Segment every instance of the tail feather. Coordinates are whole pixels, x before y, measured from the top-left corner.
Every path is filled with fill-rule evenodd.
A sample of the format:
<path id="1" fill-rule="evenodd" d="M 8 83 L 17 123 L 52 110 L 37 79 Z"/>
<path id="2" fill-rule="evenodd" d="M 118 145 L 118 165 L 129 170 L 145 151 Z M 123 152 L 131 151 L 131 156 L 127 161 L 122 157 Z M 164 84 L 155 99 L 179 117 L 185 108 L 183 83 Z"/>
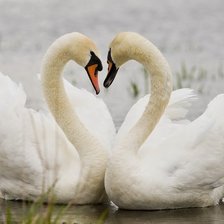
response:
<path id="1" fill-rule="evenodd" d="M 166 112 L 167 117 L 172 120 L 179 120 L 185 118 L 187 113 L 188 113 L 190 106 L 191 108 L 192 103 L 198 99 L 196 94 L 195 94 L 194 90 L 186 88 L 182 88 L 184 89 L 179 89 L 173 92 L 168 106 Z"/>

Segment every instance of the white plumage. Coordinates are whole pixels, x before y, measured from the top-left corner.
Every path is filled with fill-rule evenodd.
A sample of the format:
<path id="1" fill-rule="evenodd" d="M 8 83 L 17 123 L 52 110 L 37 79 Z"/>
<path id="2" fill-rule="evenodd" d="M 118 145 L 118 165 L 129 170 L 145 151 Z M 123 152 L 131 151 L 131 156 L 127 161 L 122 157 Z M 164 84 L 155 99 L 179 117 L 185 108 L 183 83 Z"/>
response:
<path id="1" fill-rule="evenodd" d="M 90 93 L 84 90 L 77 89 L 64 80 L 65 89 L 68 95 L 68 101 L 72 103 L 72 107 L 77 118 L 85 128 L 81 140 L 78 134 L 71 136 L 69 141 L 66 132 L 67 125 L 70 132 L 74 129 L 75 133 L 79 133 L 76 126 L 76 122 L 72 120 L 67 111 L 64 111 L 67 117 L 60 115 L 59 122 L 65 123 L 64 132 L 55 121 L 54 117 L 49 113 L 38 112 L 25 107 L 26 95 L 21 86 L 16 84 L 7 76 L 0 74 L 0 184 L 0 196 L 6 199 L 36 200 L 51 188 L 54 195 L 54 202 L 63 203 L 73 202 L 77 204 L 96 203 L 102 202 L 105 198 L 103 182 L 106 162 L 111 146 L 115 131 L 111 116 L 105 104 Z M 67 50 L 72 47 L 78 48 L 84 44 L 87 51 L 95 51 L 95 45 L 83 35 L 76 33 L 71 33 L 60 38 L 49 48 L 51 53 L 57 60 L 48 57 L 44 58 L 46 65 L 50 60 L 57 61 L 61 51 L 67 46 Z M 60 79 L 59 74 L 55 68 L 51 66 L 49 73 L 52 81 Z M 84 52 L 80 51 L 80 57 L 84 57 L 79 63 L 85 64 L 89 57 L 90 52 Z M 55 93 L 50 88 L 48 98 L 48 102 L 52 99 L 50 95 Z M 89 139 L 90 143 L 85 147 L 85 141 L 82 140 Z M 72 144 L 73 139 L 77 139 L 77 144 L 80 148 L 76 147 L 76 142 Z M 46 89 L 48 84 L 44 83 Z M 48 200 L 46 195 L 45 201 Z"/>
<path id="2" fill-rule="evenodd" d="M 158 125 L 159 127 L 165 123 L 170 123 L 172 126 L 172 128 L 191 122 L 185 118 L 193 101 L 197 100 L 197 97 L 192 89 L 183 88 L 183 89 L 176 90 L 172 92 L 170 100 L 165 112 L 160 121 Z M 147 94 L 147 95 L 139 99 L 131 108 L 126 116 L 124 121 L 121 126 L 117 134 L 116 138 L 116 142 L 119 142 L 119 139 L 124 138 L 130 130 L 136 123 L 142 115 L 149 101 L 150 95 L 151 94 Z M 151 141 L 153 137 L 152 136 L 158 137 L 158 141 L 161 141 L 161 135 L 168 136 L 166 135 L 170 133 L 168 130 L 167 133 L 164 129 L 156 127 L 157 132 L 155 129 L 150 137 L 150 142 L 152 143 Z M 160 134 L 156 134 L 159 132 L 160 130 Z"/>
<path id="3" fill-rule="evenodd" d="M 167 62 L 157 48 L 150 42 L 136 33 L 119 33 L 112 42 L 110 46 L 112 63 L 118 68 L 129 59 L 134 59 L 143 64 L 150 74 L 152 90 L 151 97 L 147 96 L 141 99 L 132 107 L 118 133 L 115 146 L 107 168 L 105 181 L 106 191 L 110 199 L 118 206 L 125 209 L 163 209 L 193 207 L 202 207 L 215 205 L 219 203 L 224 193 L 224 120 L 223 116 L 224 112 L 224 94 L 219 95 L 210 102 L 205 112 L 195 120 L 191 122 L 186 120 L 185 117 L 191 102 L 195 99 L 193 92 L 188 89 L 182 89 L 172 92 L 172 83 L 171 72 Z M 105 85 L 111 84 L 110 76 L 112 72 L 109 70 Z"/>

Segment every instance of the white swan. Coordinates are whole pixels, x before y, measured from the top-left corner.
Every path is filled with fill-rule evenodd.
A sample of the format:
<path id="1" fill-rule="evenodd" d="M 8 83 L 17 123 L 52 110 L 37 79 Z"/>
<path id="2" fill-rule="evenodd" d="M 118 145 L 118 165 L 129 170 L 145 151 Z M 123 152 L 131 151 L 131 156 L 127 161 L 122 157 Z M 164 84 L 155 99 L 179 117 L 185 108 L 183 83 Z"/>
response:
<path id="1" fill-rule="evenodd" d="M 44 114 L 25 107 L 26 96 L 22 88 L 16 84 L 8 77 L 0 73 L 0 178 L 0 196 L 6 199 L 14 199 L 35 200 L 51 188 L 55 197 L 53 202 L 62 203 L 72 202 L 76 204 L 99 203 L 105 199 L 104 181 L 104 177 L 107 159 L 115 129 L 110 115 L 104 103 L 85 90 L 80 90 L 71 86 L 68 82 L 65 82 L 66 91 L 68 92 L 69 98 L 67 97 L 63 83 L 61 74 L 64 66 L 69 60 L 73 60 L 85 68 L 92 82 L 97 93 L 99 92 L 97 72 L 103 69 L 95 44 L 90 39 L 83 35 L 78 33 L 71 33 L 63 36 L 56 40 L 49 48 L 44 58 L 41 72 L 42 76 L 41 79 L 45 98 L 50 109 L 57 122 L 57 124 L 50 114 Z"/>
<path id="2" fill-rule="evenodd" d="M 117 35 L 110 45 L 110 50 L 108 54 L 108 62 L 109 66 L 108 75 L 104 82 L 104 86 L 107 87 L 111 84 L 120 66 L 130 59 L 133 59 L 143 64 L 149 73 L 151 78 L 151 95 L 150 100 L 146 99 L 138 106 L 142 107 L 136 115 L 134 111 L 128 115 L 133 118 L 132 124 L 127 127 L 121 128 L 122 134 L 117 133 L 119 137 L 114 147 L 112 155 L 108 163 L 105 176 L 105 185 L 106 191 L 110 199 L 119 207 L 125 209 L 164 209 L 190 207 L 200 207 L 216 205 L 223 196 L 224 190 L 224 116 L 224 95 L 218 95 L 213 101 L 209 103 L 207 110 L 198 118 L 195 121 L 184 124 L 177 124 L 169 118 L 175 118 L 174 110 L 167 113 L 160 119 L 163 114 L 168 104 L 172 90 L 171 72 L 168 63 L 159 50 L 150 42 L 138 34 L 129 32 L 125 32 Z M 123 126 L 128 123 L 129 119 L 127 116 Z M 178 90 L 174 96 L 184 90 Z M 183 98 L 185 93 L 181 94 Z"/>

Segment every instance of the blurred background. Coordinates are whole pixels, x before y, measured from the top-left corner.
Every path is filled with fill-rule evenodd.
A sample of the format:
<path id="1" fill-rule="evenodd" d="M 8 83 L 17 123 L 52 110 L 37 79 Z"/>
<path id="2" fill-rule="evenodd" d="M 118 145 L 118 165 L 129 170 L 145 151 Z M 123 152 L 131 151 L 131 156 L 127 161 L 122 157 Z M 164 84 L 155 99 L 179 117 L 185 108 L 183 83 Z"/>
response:
<path id="1" fill-rule="evenodd" d="M 40 71 L 41 61 L 44 54 L 49 45 L 57 38 L 66 33 L 75 31 L 83 33 L 93 39 L 99 47 L 104 65 L 104 70 L 100 73 L 101 87 L 101 93 L 99 97 L 105 100 L 118 127 L 129 109 L 134 102 L 149 91 L 147 77 L 142 66 L 134 62 L 127 63 L 119 72 L 115 81 L 109 90 L 104 90 L 102 83 L 106 75 L 107 69 L 106 59 L 109 43 L 119 31 L 134 31 L 141 34 L 153 42 L 162 52 L 169 62 L 173 72 L 175 89 L 185 87 L 194 88 L 199 95 L 199 100 L 193 107 L 189 117 L 193 119 L 204 111 L 208 102 L 216 95 L 224 92 L 224 0 L 190 0 L 186 1 L 182 0 L 115 0 L 111 1 L 107 0 L 90 1 L 86 0 L 38 0 L 34 1 L 28 0 L 0 0 L 0 71 L 23 85 L 28 97 L 27 105 L 39 109 L 43 107 L 43 97 L 37 75 Z M 81 88 L 85 88 L 92 92 L 94 92 L 84 69 L 70 62 L 65 69 L 65 76 L 75 85 Z"/>

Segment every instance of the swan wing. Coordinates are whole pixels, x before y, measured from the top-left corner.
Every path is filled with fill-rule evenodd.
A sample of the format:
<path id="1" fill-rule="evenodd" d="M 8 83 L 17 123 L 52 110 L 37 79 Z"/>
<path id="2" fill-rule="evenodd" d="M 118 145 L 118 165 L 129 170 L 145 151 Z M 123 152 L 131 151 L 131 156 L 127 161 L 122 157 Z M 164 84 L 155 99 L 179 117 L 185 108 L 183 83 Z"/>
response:
<path id="1" fill-rule="evenodd" d="M 0 115 L 1 113 L 0 137 L 0 195 L 7 199 L 25 199 L 32 200 L 41 195 L 41 193 L 54 184 L 58 192 L 66 192 L 67 188 L 74 187 L 79 174 L 80 166 L 80 162 L 79 157 L 74 147 L 66 138 L 64 134 L 50 115 L 46 115 L 25 107 L 26 95 L 21 86 L 17 85 L 8 77 L 0 73 Z M 61 186 L 64 186 L 63 191 Z"/>
<path id="2" fill-rule="evenodd" d="M 161 182 L 168 187 L 179 189 L 182 191 L 192 189 L 192 192 L 212 191 L 213 189 L 221 187 L 220 189 L 216 191 L 214 197 L 221 198 L 220 194 L 224 193 L 223 189 L 224 181 L 224 140 L 223 136 L 224 130 L 224 95 L 218 95 L 209 105 L 205 112 L 198 118 L 194 121 L 186 125 L 180 127 L 167 136 L 166 138 L 162 139 L 152 146 L 147 143 L 144 144 L 139 154 L 142 159 L 142 164 L 150 169 L 151 175 L 161 183 Z"/>
<path id="3" fill-rule="evenodd" d="M 168 140 L 170 141 L 174 140 L 173 138 L 177 138 L 182 136 L 183 142 L 179 142 L 180 146 L 177 148 L 182 148 L 180 153 L 182 152 L 181 156 L 182 164 L 176 173 L 176 181 L 178 185 L 182 184 L 182 188 L 191 186 L 189 187 L 208 189 L 212 189 L 217 188 L 224 185 L 224 169 L 223 165 L 224 161 L 224 140 L 223 136 L 224 130 L 224 93 L 214 98 L 209 104 L 206 110 L 203 115 L 190 124 L 184 128 L 172 138 Z"/>
<path id="4" fill-rule="evenodd" d="M 164 131 L 162 132 L 164 135 L 170 132 L 170 128 L 175 129 L 178 124 L 175 123 L 177 123 L 181 124 L 182 123 L 186 123 L 187 121 L 185 117 L 193 101 L 197 99 L 192 89 L 184 88 L 182 89 L 176 90 L 172 92 L 170 100 L 165 112 L 160 121 L 159 124 L 153 132 L 153 135 L 157 135 L 155 134 L 161 129 L 159 127 L 169 124 L 169 126 L 166 133 Z M 134 104 L 127 114 L 125 119 L 121 127 L 120 128 L 116 138 L 116 140 L 118 140 L 125 136 L 128 132 L 140 118 L 142 115 L 148 103 L 150 96 L 149 94 L 139 99 L 136 104 Z M 159 134 L 158 134 L 159 137 L 161 135 Z M 152 136 L 150 136 L 151 140 Z"/>
<path id="5" fill-rule="evenodd" d="M 173 91 L 167 108 L 166 107 L 165 116 L 171 120 L 176 121 L 184 119 L 186 119 L 186 116 L 192 104 L 196 99 L 197 101 L 197 97 L 194 91 L 194 90 L 187 88 L 184 88 L 180 89 Z"/>

